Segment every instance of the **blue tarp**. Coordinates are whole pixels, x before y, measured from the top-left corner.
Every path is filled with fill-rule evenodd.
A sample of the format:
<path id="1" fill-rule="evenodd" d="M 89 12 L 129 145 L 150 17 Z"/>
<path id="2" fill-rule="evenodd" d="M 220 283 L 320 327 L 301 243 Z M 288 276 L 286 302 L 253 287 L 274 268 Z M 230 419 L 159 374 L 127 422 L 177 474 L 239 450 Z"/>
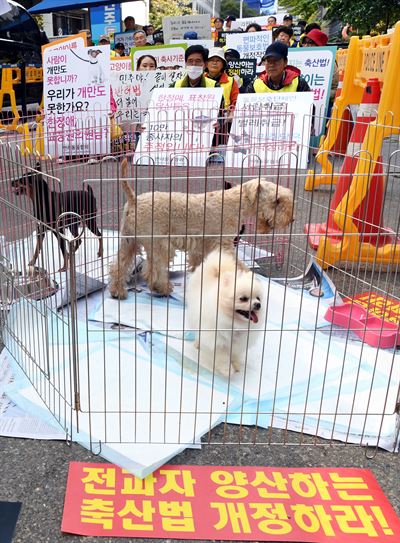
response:
<path id="1" fill-rule="evenodd" d="M 110 0 L 85 0 L 81 1 L 77 0 L 44 0 L 37 4 L 28 10 L 30 14 L 38 14 L 45 13 L 75 9 L 88 8 L 97 6 L 110 4 Z M 113 3 L 122 3 L 126 1 L 135 1 L 133 0 L 113 0 Z"/>

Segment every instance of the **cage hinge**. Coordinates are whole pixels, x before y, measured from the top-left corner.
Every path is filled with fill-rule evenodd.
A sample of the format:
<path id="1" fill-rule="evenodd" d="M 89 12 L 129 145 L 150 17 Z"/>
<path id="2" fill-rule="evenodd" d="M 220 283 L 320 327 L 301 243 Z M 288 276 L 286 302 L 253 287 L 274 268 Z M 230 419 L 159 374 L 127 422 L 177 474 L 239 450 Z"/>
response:
<path id="1" fill-rule="evenodd" d="M 80 394 L 81 393 L 77 392 L 75 394 L 75 403 L 74 407 L 76 411 L 80 411 L 81 410 L 80 401 Z"/>

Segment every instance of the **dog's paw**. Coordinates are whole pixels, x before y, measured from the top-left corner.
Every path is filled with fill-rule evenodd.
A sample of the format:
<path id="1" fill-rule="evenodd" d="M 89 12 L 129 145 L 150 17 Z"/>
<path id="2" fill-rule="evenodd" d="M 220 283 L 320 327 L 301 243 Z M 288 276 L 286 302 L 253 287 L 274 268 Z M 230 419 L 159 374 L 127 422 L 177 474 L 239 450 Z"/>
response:
<path id="1" fill-rule="evenodd" d="M 117 299 L 124 300 L 127 298 L 128 292 L 126 288 L 124 288 L 116 286 L 109 285 L 109 290 L 110 294 L 112 297 Z"/>
<path id="2" fill-rule="evenodd" d="M 240 362 L 237 360 L 232 359 L 231 362 L 233 368 L 236 373 L 240 372 L 241 368 Z"/>

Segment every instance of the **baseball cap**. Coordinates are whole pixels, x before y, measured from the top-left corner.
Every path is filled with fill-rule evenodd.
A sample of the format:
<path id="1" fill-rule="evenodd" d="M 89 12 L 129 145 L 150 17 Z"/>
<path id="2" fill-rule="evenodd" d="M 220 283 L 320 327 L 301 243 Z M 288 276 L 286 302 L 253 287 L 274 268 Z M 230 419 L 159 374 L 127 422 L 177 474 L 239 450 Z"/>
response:
<path id="1" fill-rule="evenodd" d="M 276 59 L 287 59 L 288 57 L 288 46 L 282 42 L 278 41 L 275 41 L 267 48 L 265 53 L 263 57 L 263 61 L 264 60 L 269 57 L 272 57 Z"/>
<path id="2" fill-rule="evenodd" d="M 114 49 L 125 49 L 125 47 L 123 43 L 121 42 L 119 42 L 115 44 Z"/>
<path id="3" fill-rule="evenodd" d="M 193 31 L 187 31 L 186 33 L 185 31 L 183 38 L 185 39 L 194 40 L 198 39 L 198 35 L 197 32 Z"/>
<path id="4" fill-rule="evenodd" d="M 293 16 L 289 14 L 288 14 L 284 16 L 283 19 L 284 20 L 293 20 Z"/>
<path id="5" fill-rule="evenodd" d="M 99 41 L 101 41 L 105 40 L 109 43 L 110 43 L 110 39 L 108 35 L 104 34 L 105 35 L 101 35 L 99 39 Z"/>
<path id="6" fill-rule="evenodd" d="M 213 57 L 217 57 L 221 59 L 224 63 L 226 66 L 226 61 L 223 49 L 219 47 L 213 47 L 209 49 L 208 58 L 208 60 Z"/>
<path id="7" fill-rule="evenodd" d="M 230 48 L 225 51 L 225 57 L 228 56 L 233 58 L 240 59 L 240 54 L 237 50 Z"/>
<path id="8" fill-rule="evenodd" d="M 232 15 L 228 15 L 225 19 L 226 23 L 228 21 L 236 21 L 236 17 Z"/>
<path id="9" fill-rule="evenodd" d="M 320 30 L 316 29 L 312 29 L 311 31 L 304 36 L 304 38 L 307 38 L 311 40 L 318 46 L 324 46 L 328 43 L 328 38 L 327 34 Z"/>

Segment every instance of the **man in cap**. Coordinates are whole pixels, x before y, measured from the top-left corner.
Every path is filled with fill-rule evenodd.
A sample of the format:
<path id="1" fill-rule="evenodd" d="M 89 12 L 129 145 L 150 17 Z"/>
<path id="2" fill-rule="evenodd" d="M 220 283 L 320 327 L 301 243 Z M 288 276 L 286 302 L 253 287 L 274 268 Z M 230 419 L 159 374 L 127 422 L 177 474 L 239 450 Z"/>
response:
<path id="1" fill-rule="evenodd" d="M 213 47 L 209 51 L 205 76 L 219 84 L 223 89 L 224 105 L 224 109 L 232 112 L 235 106 L 239 92 L 239 88 L 237 83 L 234 78 L 228 75 L 225 70 L 227 65 L 223 49 L 218 47 Z"/>
<path id="2" fill-rule="evenodd" d="M 192 45 L 185 50 L 185 64 L 187 75 L 183 78 L 174 82 L 176 83 L 171 86 L 176 88 L 185 87 L 195 88 L 202 87 L 213 88 L 211 87 L 219 86 L 216 81 L 205 77 L 204 72 L 208 56 L 208 50 L 200 45 Z"/>
<path id="3" fill-rule="evenodd" d="M 296 67 L 288 65 L 288 49 L 287 45 L 277 40 L 268 47 L 262 61 L 267 69 L 249 84 L 246 90 L 249 93 L 278 92 L 301 92 L 310 91 L 309 85 L 301 75 L 300 70 Z"/>
<path id="4" fill-rule="evenodd" d="M 283 17 L 283 25 L 285 26 L 292 27 L 293 25 L 293 19 L 292 15 L 288 14 Z"/>

